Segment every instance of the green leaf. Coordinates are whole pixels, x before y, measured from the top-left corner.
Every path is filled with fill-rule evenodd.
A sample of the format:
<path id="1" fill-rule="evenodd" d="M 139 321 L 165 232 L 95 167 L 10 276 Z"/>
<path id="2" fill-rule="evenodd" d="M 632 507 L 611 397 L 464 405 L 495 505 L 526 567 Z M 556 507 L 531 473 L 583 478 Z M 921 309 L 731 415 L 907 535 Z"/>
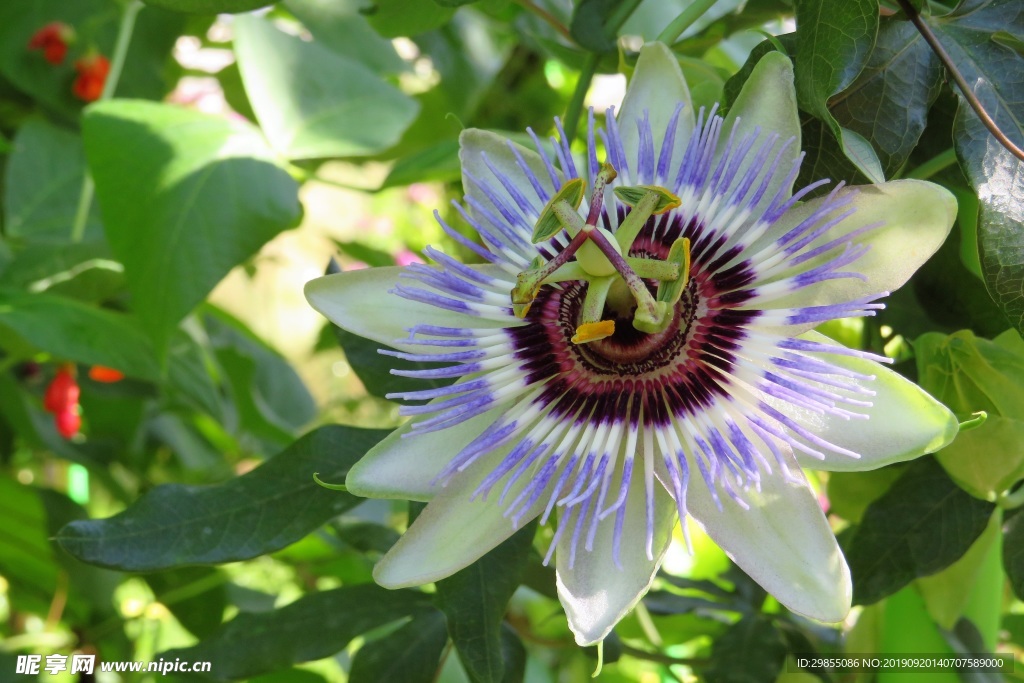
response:
<path id="1" fill-rule="evenodd" d="M 179 12 L 211 14 L 228 13 L 237 13 L 246 12 L 273 4 L 278 0 L 143 0 L 146 4 Z"/>
<path id="2" fill-rule="evenodd" d="M 1003 525 L 1003 567 L 1009 580 L 1014 593 L 1019 599 L 1024 599 L 1024 514 L 1017 512 L 1015 514 L 1009 515 Z"/>
<path id="3" fill-rule="evenodd" d="M 32 242 L 17 251 L 13 260 L 0 276 L 0 284 L 36 292 L 44 291 L 87 302 L 101 302 L 109 299 L 121 291 L 124 281 L 121 263 L 114 261 L 106 244 L 100 240 L 77 243 Z"/>
<path id="4" fill-rule="evenodd" d="M 229 384 L 241 427 L 262 438 L 282 446 L 292 441 L 296 432 L 312 421 L 317 415 L 316 404 L 302 380 L 288 362 L 275 350 L 257 338 L 242 323 L 223 311 L 207 306 L 203 317 L 212 348 Z"/>
<path id="5" fill-rule="evenodd" d="M 54 242 L 64 242 L 70 239 L 85 173 L 85 158 L 80 137 L 41 119 L 31 119 L 18 129 L 5 172 L 4 205 L 5 234 L 9 237 L 17 237 Z M 87 239 L 94 239 L 102 236 L 98 207 L 93 206 L 88 216 L 85 233 Z"/>
<path id="6" fill-rule="evenodd" d="M 984 279 L 989 292 L 1013 325 L 1024 334 L 1024 299 L 1020 295 L 1024 282 L 1024 164 L 995 140 L 957 90 L 961 100 L 954 124 L 954 145 L 960 164 L 979 198 L 978 237 Z M 1024 57 L 1013 49 L 989 38 L 999 30 L 1024 36 L 1024 6 L 1014 0 L 963 0 L 951 14 L 928 20 L 939 39 L 985 109 L 1005 134 L 1019 147 L 1024 146 L 1024 119 L 1020 116 L 1024 103 Z"/>
<path id="7" fill-rule="evenodd" d="M 797 40 L 795 63 L 796 89 L 801 109 L 811 113 L 826 124 L 849 160 L 868 178 L 875 182 L 885 181 L 878 160 L 870 146 L 863 144 L 863 137 L 855 133 L 849 135 L 828 109 L 828 99 L 848 87 L 867 64 L 878 30 L 878 8 L 876 0 L 854 0 L 837 4 L 826 0 L 798 0 L 796 4 Z"/>
<path id="8" fill-rule="evenodd" d="M 417 182 L 450 182 L 460 179 L 461 169 L 458 156 L 459 144 L 455 138 L 432 145 L 412 154 L 404 156 L 397 160 L 383 183 L 382 188 L 408 185 Z"/>
<path id="9" fill-rule="evenodd" d="M 886 493 L 868 507 L 845 552 L 853 580 L 854 604 L 869 604 L 895 592 L 915 578 L 932 574 L 950 565 L 962 556 L 983 531 L 994 509 L 994 505 L 971 496 L 956 485 L 932 457 L 924 457 L 910 465 Z"/>
<path id="10" fill-rule="evenodd" d="M 353 659 L 348 678 L 349 683 L 377 683 L 383 681 L 391 683 L 430 683 L 436 679 L 440 658 L 448 639 L 444 614 L 438 611 L 432 611 L 419 616 L 387 636 L 368 642 L 360 648 Z"/>
<path id="11" fill-rule="evenodd" d="M 607 27 L 611 17 L 620 8 L 621 3 L 616 0 L 580 0 L 575 6 L 569 27 L 570 33 L 578 45 L 589 51 L 598 53 L 613 52 L 616 48 L 616 34 Z"/>
<path id="12" fill-rule="evenodd" d="M 992 516 L 984 532 L 961 558 L 939 573 L 916 579 L 916 585 L 925 603 L 926 608 L 937 625 L 946 630 L 951 630 L 963 614 L 971 595 L 965 587 L 974 587 L 979 579 L 979 574 L 1001 530 L 1000 515 Z"/>
<path id="13" fill-rule="evenodd" d="M 355 0 L 285 0 L 284 5 L 312 34 L 316 42 L 336 53 L 357 61 L 378 74 L 395 74 L 409 69 L 408 64 L 399 56 L 391 42 L 377 34 L 364 16 L 359 13 L 361 4 Z"/>
<path id="14" fill-rule="evenodd" d="M 911 22 L 888 18 L 880 21 L 876 44 L 860 75 L 844 90 L 829 100 L 827 107 L 839 125 L 869 141 L 877 153 L 886 177 L 892 177 L 902 166 L 916 145 L 927 124 L 927 112 L 938 95 L 942 82 L 942 65 Z"/>
<path id="15" fill-rule="evenodd" d="M 360 11 L 365 15 L 375 30 L 386 39 L 404 36 L 412 37 L 440 27 L 448 22 L 454 16 L 455 8 L 440 6 L 434 3 L 421 0 L 375 0 L 372 4 L 362 7 Z"/>
<path id="16" fill-rule="evenodd" d="M 885 467 L 877 469 L 859 472 L 831 472 L 828 478 L 827 493 L 830 506 L 828 511 L 854 524 L 859 523 L 868 505 L 881 496 L 898 477 L 901 469 L 895 467 Z"/>
<path id="17" fill-rule="evenodd" d="M 137 312 L 160 346 L 165 346 L 173 328 L 231 269 L 255 253 L 269 238 L 296 224 L 301 215 L 295 180 L 274 164 L 259 132 L 243 122 L 152 102 L 115 100 L 91 105 L 84 119 L 85 144 L 110 246 L 123 265 Z"/>
<path id="18" fill-rule="evenodd" d="M 284 607 L 270 612 L 255 614 L 242 613 L 193 647 L 167 651 L 158 655 L 166 660 L 207 661 L 212 663 L 210 676 L 221 681 L 247 678 L 258 674 L 283 668 L 292 664 L 328 657 L 344 649 L 351 640 L 370 630 L 411 615 L 415 616 L 432 610 L 428 596 L 419 592 L 407 590 L 387 590 L 372 584 L 360 584 L 307 595 Z"/>
<path id="19" fill-rule="evenodd" d="M 10 584 L 9 594 L 13 609 L 45 614 L 57 588 L 59 568 L 47 536 L 46 512 L 35 490 L 7 478 L 0 478 L 0 516 L 9 522 L 0 527 L 0 572 Z"/>
<path id="20" fill-rule="evenodd" d="M 377 153 L 395 144 L 415 117 L 419 107 L 415 101 L 384 81 L 362 64 L 319 45 L 285 34 L 264 19 L 254 16 L 244 16 L 235 21 L 235 50 L 246 92 L 263 130 L 277 152 L 291 159 L 300 159 L 357 156 Z"/>
<path id="21" fill-rule="evenodd" d="M 934 332 L 924 335 L 914 342 L 921 387 L 932 394 L 963 419 L 979 411 L 985 411 L 989 416 L 983 425 L 961 434 L 937 455 L 939 462 L 960 486 L 978 498 L 994 500 L 1024 476 L 1024 452 L 1019 445 L 1024 442 L 1024 354 L 1007 343 L 999 343 L 976 337 L 970 331 L 961 331 L 947 337 Z"/>
<path id="22" fill-rule="evenodd" d="M 74 522 L 63 528 L 56 538 L 64 549 L 85 562 L 134 571 L 150 571 L 195 564 L 211 564 L 247 559 L 278 550 L 302 538 L 331 518 L 361 502 L 355 496 L 323 489 L 311 478 L 315 471 L 328 481 L 342 480 L 352 464 L 387 433 L 332 425 L 311 432 L 256 469 L 224 484 L 205 486 L 166 484 L 153 489 L 124 511 L 108 519 Z"/>
<path id="23" fill-rule="evenodd" d="M 228 602 L 226 586 L 227 578 L 220 570 L 204 567 L 183 567 L 162 572 L 145 575 L 145 580 L 153 591 L 155 599 L 168 608 L 178 621 L 190 632 L 201 639 L 213 633 L 221 624 Z"/>
<path id="24" fill-rule="evenodd" d="M 501 683 L 507 666 L 503 656 L 501 625 L 508 602 L 520 583 L 528 560 L 536 525 L 529 524 L 471 565 L 436 584 L 440 606 L 447 618 L 448 630 L 470 679 L 475 683 Z"/>
<path id="25" fill-rule="evenodd" d="M 13 331 L 36 347 L 56 357 L 89 365 L 102 365 L 115 368 L 126 374 L 140 379 L 155 380 L 160 376 L 160 371 L 148 337 L 141 331 L 133 317 L 80 303 L 70 299 L 48 294 L 32 294 L 16 290 L 0 289 L 0 327 Z"/>
<path id="26" fill-rule="evenodd" d="M 705 673 L 708 683 L 752 683 L 775 680 L 781 671 L 785 660 L 787 650 L 781 634 L 768 617 L 759 615 L 745 617 L 733 625 L 714 641 L 711 656 L 711 663 Z"/>

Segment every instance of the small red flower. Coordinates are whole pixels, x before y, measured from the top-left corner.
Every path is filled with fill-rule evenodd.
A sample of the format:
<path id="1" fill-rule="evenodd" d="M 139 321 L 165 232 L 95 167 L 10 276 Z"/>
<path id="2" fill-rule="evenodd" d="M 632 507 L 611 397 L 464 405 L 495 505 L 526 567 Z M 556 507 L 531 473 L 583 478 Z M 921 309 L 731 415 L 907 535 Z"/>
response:
<path id="1" fill-rule="evenodd" d="M 74 66 L 79 73 L 73 84 L 73 94 L 83 101 L 90 102 L 98 100 L 102 94 L 105 82 L 110 69 L 110 64 L 107 58 L 99 54 L 93 54 L 76 61 Z"/>
<path id="2" fill-rule="evenodd" d="M 80 388 L 76 381 L 73 364 L 68 363 L 59 367 L 53 379 L 46 390 L 43 401 L 44 409 L 54 415 L 56 429 L 64 438 L 69 439 L 77 434 L 81 426 L 80 405 L 79 407 Z"/>
<path id="3" fill-rule="evenodd" d="M 69 44 L 74 41 L 75 35 L 74 30 L 68 25 L 61 22 L 51 22 L 38 30 L 31 38 L 28 44 L 30 50 L 41 49 L 46 60 L 52 64 L 61 64 L 67 52 Z"/>
<path id="4" fill-rule="evenodd" d="M 60 414 L 77 405 L 79 401 L 80 390 L 73 373 L 73 366 L 65 365 L 59 368 L 54 378 L 46 390 L 44 397 L 44 407 L 49 413 Z"/>
<path id="5" fill-rule="evenodd" d="M 70 439 L 77 434 L 81 426 L 81 418 L 76 407 L 68 409 L 55 415 L 55 423 L 58 433 L 66 439 Z"/>
<path id="6" fill-rule="evenodd" d="M 110 367 L 96 365 L 91 367 L 88 373 L 89 378 L 96 382 L 107 383 L 114 383 L 123 380 L 125 376 L 122 372 Z"/>

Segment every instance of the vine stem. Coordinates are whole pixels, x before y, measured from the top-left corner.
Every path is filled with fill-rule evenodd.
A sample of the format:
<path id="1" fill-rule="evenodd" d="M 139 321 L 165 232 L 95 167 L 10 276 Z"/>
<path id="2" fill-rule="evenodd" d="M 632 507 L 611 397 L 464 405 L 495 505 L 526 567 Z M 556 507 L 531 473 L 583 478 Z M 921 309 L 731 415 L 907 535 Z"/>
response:
<path id="1" fill-rule="evenodd" d="M 143 6 L 141 0 L 130 0 L 124 7 L 110 64 L 110 68 L 98 101 L 105 101 L 112 98 L 121 75 L 138 13 Z M 90 209 L 94 194 L 95 186 L 92 176 L 86 168 L 71 234 L 71 242 L 79 242 L 83 239 Z"/>
<path id="2" fill-rule="evenodd" d="M 682 33 L 711 8 L 715 4 L 716 0 L 695 0 L 692 4 L 685 8 L 658 36 L 657 41 L 670 45 L 676 41 Z"/>
<path id="3" fill-rule="evenodd" d="M 575 90 L 567 108 L 564 121 L 564 126 L 567 142 L 571 143 L 575 138 L 580 116 L 582 112 L 585 97 L 595 73 L 601 57 L 600 53 L 589 53 L 586 58 Z M 628 19 L 639 5 L 641 0 L 624 0 L 609 18 L 604 28 L 607 33 L 614 35 Z"/>
<path id="4" fill-rule="evenodd" d="M 569 29 L 554 15 L 530 0 L 515 0 L 517 4 L 536 15 L 548 24 L 564 37 L 569 40 L 574 42 Z"/>
<path id="5" fill-rule="evenodd" d="M 948 53 L 941 44 L 931 29 L 922 19 L 920 15 L 908 0 L 896 0 L 900 6 L 948 71 L 966 100 L 984 125 L 1000 144 L 1020 160 L 1024 161 L 1024 151 L 1008 138 L 988 113 L 956 66 Z"/>
<path id="6" fill-rule="evenodd" d="M 924 180 L 929 178 L 948 167 L 956 163 L 955 149 L 950 148 L 929 159 L 907 173 L 903 177 L 908 178 Z"/>
<path id="7" fill-rule="evenodd" d="M 567 143 L 575 139 L 579 121 L 583 108 L 585 97 L 595 73 L 600 57 L 598 53 L 589 53 L 586 58 L 574 91 L 566 111 L 564 122 L 564 127 Z"/>

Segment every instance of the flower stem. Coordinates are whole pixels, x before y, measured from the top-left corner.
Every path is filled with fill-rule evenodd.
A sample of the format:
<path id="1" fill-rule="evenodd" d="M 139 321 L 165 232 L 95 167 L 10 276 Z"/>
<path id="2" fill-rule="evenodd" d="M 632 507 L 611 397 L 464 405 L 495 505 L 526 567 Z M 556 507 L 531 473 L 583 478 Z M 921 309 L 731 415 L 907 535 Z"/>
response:
<path id="1" fill-rule="evenodd" d="M 676 41 L 682 33 L 711 8 L 715 4 L 716 0 L 696 0 L 679 14 L 659 35 L 657 41 L 670 45 Z"/>
<path id="2" fill-rule="evenodd" d="M 105 101 L 112 98 L 121 75 L 137 16 L 143 5 L 140 0 L 129 0 L 122 14 L 108 74 L 98 101 Z M 71 241 L 77 243 L 83 239 L 94 194 L 95 186 L 92 176 L 86 168 L 71 234 Z"/>
<path id="3" fill-rule="evenodd" d="M 566 110 L 564 121 L 564 128 L 568 144 L 575 138 L 587 91 L 596 72 L 597 65 L 600 60 L 600 55 L 596 53 L 591 53 L 586 58 L 574 92 Z"/>
<path id="4" fill-rule="evenodd" d="M 954 148 L 950 148 L 929 159 L 906 174 L 905 178 L 919 179 L 923 180 L 931 177 L 937 173 L 952 165 L 957 161 Z"/>

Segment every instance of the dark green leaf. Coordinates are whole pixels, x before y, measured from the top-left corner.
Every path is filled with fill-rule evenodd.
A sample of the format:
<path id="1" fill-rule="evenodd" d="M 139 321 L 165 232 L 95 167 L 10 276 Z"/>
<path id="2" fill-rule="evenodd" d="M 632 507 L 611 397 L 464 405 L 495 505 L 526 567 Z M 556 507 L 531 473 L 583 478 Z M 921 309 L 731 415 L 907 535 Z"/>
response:
<path id="1" fill-rule="evenodd" d="M 402 36 L 415 36 L 437 28 L 448 22 L 453 16 L 455 9 L 450 7 L 442 7 L 434 3 L 421 0 L 373 0 L 373 2 L 364 6 L 360 10 L 367 18 L 378 33 L 386 38 L 392 38 Z"/>
<path id="2" fill-rule="evenodd" d="M 90 241 L 78 243 L 33 242 L 18 251 L 9 266 L 0 277 L 1 284 L 36 292 L 45 291 L 87 302 L 102 302 L 119 292 L 123 284 L 123 267 L 112 258 L 109 249 L 103 241 Z"/>
<path id="3" fill-rule="evenodd" d="M 502 683 L 523 683 L 525 676 L 526 661 L 527 655 L 525 647 L 514 629 L 506 622 L 502 622 L 501 626 L 502 630 L 501 635 L 502 654 L 504 661 L 504 673 L 501 680 Z M 606 662 L 615 661 L 606 658 Z"/>
<path id="4" fill-rule="evenodd" d="M 395 258 L 388 252 L 371 247 L 360 242 L 351 241 L 345 242 L 334 240 L 335 244 L 342 253 L 351 258 L 361 262 L 371 267 L 380 267 L 396 265 Z"/>
<path id="5" fill-rule="evenodd" d="M 144 0 L 147 4 L 179 12 L 211 14 L 226 13 L 237 13 L 246 12 L 275 3 L 278 0 Z"/>
<path id="6" fill-rule="evenodd" d="M 876 0 L 855 0 L 848 2 L 836 3 L 825 0 L 798 0 L 796 4 L 797 38 L 795 65 L 796 89 L 801 109 L 811 113 L 826 124 L 847 157 L 867 178 L 882 182 L 881 168 L 874 152 L 861 135 L 843 127 L 835 120 L 827 105 L 829 98 L 848 87 L 860 73 L 867 62 L 878 32 L 878 6 Z"/>
<path id="7" fill-rule="evenodd" d="M 374 154 L 394 145 L 415 117 L 419 107 L 415 101 L 358 62 L 321 46 L 284 33 L 262 18 L 247 15 L 235 21 L 235 50 L 246 92 L 263 130 L 274 148 L 289 159 L 342 157 Z"/>
<path id="8" fill-rule="evenodd" d="M 708 683 L 758 683 L 775 680 L 784 665 L 787 650 L 781 634 L 768 617 L 755 615 L 743 618 L 724 632 L 714 643 L 711 656 L 711 664 L 705 673 Z"/>
<path id="9" fill-rule="evenodd" d="M 792 59 L 796 49 L 797 33 L 789 33 L 776 36 L 774 41 L 765 40 L 758 44 L 750 53 L 747 59 L 739 71 L 727 80 L 723 88 L 724 104 L 727 110 L 732 106 L 756 65 L 764 55 L 777 50 L 776 43 L 785 49 L 785 53 Z"/>
<path id="10" fill-rule="evenodd" d="M 927 113 L 939 92 L 942 81 L 942 65 L 911 22 L 889 18 L 881 21 L 875 46 L 863 70 L 853 83 L 828 101 L 828 108 L 840 126 L 859 134 L 871 142 L 879 157 L 886 177 L 890 177 L 900 169 L 916 145 L 927 123 Z"/>
<path id="11" fill-rule="evenodd" d="M 266 613 L 240 615 L 220 628 L 196 646 L 164 652 L 160 656 L 166 660 L 207 661 L 212 663 L 210 675 L 217 680 L 229 680 L 246 678 L 301 662 L 325 658 L 343 649 L 354 638 L 370 630 L 411 615 L 421 614 L 431 610 L 428 595 L 409 590 L 391 591 L 372 584 L 363 584 L 310 594 L 282 608 Z"/>
<path id="12" fill-rule="evenodd" d="M 48 540 L 45 510 L 34 490 L 7 478 L 0 478 L 0 516 L 7 522 L 0 526 L 0 572 L 10 584 L 9 593 L 13 608 L 45 614 L 57 586 L 60 569 Z"/>
<path id="13" fill-rule="evenodd" d="M 316 415 L 315 402 L 297 373 L 279 353 L 257 338 L 240 322 L 223 311 L 207 306 L 204 318 L 211 345 L 231 389 L 241 428 L 263 439 L 283 445 L 291 442 L 296 432 L 307 425 Z"/>
<path id="14" fill-rule="evenodd" d="M 458 180 L 461 175 L 461 168 L 458 157 L 459 145 L 455 139 L 443 141 L 397 160 L 383 184 L 383 188 L 408 185 L 417 182 L 446 182 Z"/>
<path id="15" fill-rule="evenodd" d="M 609 30 L 608 25 L 611 18 L 622 5 L 618 0 L 579 0 L 574 9 L 569 28 L 571 35 L 578 45 L 587 50 L 593 52 L 601 53 L 614 51 L 616 47 L 616 37 L 615 32 Z"/>
<path id="16" fill-rule="evenodd" d="M 348 679 L 352 683 L 376 683 L 384 681 L 396 683 L 430 683 L 436 679 L 440 657 L 448 640 L 444 614 L 438 611 L 432 611 L 421 615 L 384 637 L 368 642 L 360 648 L 353 659 Z"/>
<path id="17" fill-rule="evenodd" d="M 407 70 L 409 66 L 397 53 L 393 45 L 374 31 L 365 17 L 359 14 L 359 2 L 332 0 L 285 0 L 284 4 L 291 13 L 304 24 L 317 42 L 336 53 L 355 60 L 379 74 L 392 74 Z"/>
<path id="18" fill-rule="evenodd" d="M 49 294 L 31 294 L 14 290 L 0 289 L 0 326 L 12 330 L 36 347 L 59 358 L 91 365 L 102 365 L 118 369 L 128 375 L 142 379 L 154 380 L 159 377 L 159 369 L 148 338 L 139 328 L 134 318 Z"/>
<path id="19" fill-rule="evenodd" d="M 977 537 L 983 532 L 994 509 L 993 504 L 974 498 L 957 486 L 932 457 L 924 457 L 909 466 L 887 492 L 868 507 L 846 550 L 853 580 L 854 603 L 870 604 L 898 590 L 915 578 L 932 574 L 950 565 L 964 554 Z"/>
<path id="20" fill-rule="evenodd" d="M 1003 566 L 1015 594 L 1020 598 L 1024 599 L 1024 514 L 1018 513 L 1007 518 L 1003 525 Z"/>
<path id="21" fill-rule="evenodd" d="M 311 478 L 315 471 L 328 481 L 342 481 L 350 466 L 387 433 L 332 425 L 313 431 L 256 469 L 227 483 L 202 487 L 170 484 L 156 487 L 123 512 L 108 519 L 75 522 L 62 529 L 57 538 L 63 548 L 85 562 L 134 571 L 150 571 L 187 565 L 220 563 L 246 559 L 284 548 L 361 501 L 353 495 L 323 489 Z"/>
<path id="22" fill-rule="evenodd" d="M 165 345 L 175 325 L 235 266 L 256 252 L 269 239 L 298 221 L 301 215 L 295 180 L 275 165 L 259 131 L 242 122 L 152 102 L 115 100 L 91 105 L 84 119 L 85 144 L 111 248 L 123 263 L 137 312 L 161 346 Z"/>
<path id="23" fill-rule="evenodd" d="M 727 605 L 702 597 L 678 594 L 666 591 L 651 591 L 643 599 L 645 605 L 652 614 L 660 615 L 683 614 L 703 610 L 719 610 L 728 609 Z"/>
<path id="24" fill-rule="evenodd" d="M 85 158 L 80 137 L 40 119 L 32 119 L 19 128 L 13 143 L 13 150 L 6 165 L 4 196 L 4 228 L 6 236 L 61 242 L 70 240 L 85 172 Z M 103 236 L 97 206 L 89 212 L 84 235 L 90 240 Z"/>
<path id="25" fill-rule="evenodd" d="M 1017 329 L 1024 332 L 1024 298 L 1020 294 L 1024 284 L 1024 163 L 1007 151 L 989 132 L 962 97 L 954 125 L 954 144 L 959 161 L 979 198 L 978 239 L 984 277 L 989 293 Z M 1014 0 L 964 0 L 952 13 L 929 21 L 941 42 L 985 109 L 1006 135 L 1019 147 L 1024 145 L 1024 120 L 1020 113 L 1024 107 L 1024 58 L 1014 50 L 990 39 L 995 32 L 1004 31 L 1024 36 L 1024 5 Z"/>
<path id="26" fill-rule="evenodd" d="M 448 629 L 465 669 L 474 683 L 501 683 L 506 669 L 502 649 L 501 623 L 509 600 L 521 581 L 528 559 L 536 524 L 529 524 L 470 566 L 437 583 L 439 603 L 448 620 Z"/>
<path id="27" fill-rule="evenodd" d="M 457 7 L 478 2 L 478 0 L 434 0 L 437 4 L 443 7 Z"/>
<path id="28" fill-rule="evenodd" d="M 227 577 L 217 569 L 202 567 L 185 567 L 147 575 L 144 578 L 153 591 L 155 599 L 167 607 L 179 622 L 194 635 L 201 639 L 209 635 L 221 625 L 224 611 L 228 603 L 226 586 Z"/>

